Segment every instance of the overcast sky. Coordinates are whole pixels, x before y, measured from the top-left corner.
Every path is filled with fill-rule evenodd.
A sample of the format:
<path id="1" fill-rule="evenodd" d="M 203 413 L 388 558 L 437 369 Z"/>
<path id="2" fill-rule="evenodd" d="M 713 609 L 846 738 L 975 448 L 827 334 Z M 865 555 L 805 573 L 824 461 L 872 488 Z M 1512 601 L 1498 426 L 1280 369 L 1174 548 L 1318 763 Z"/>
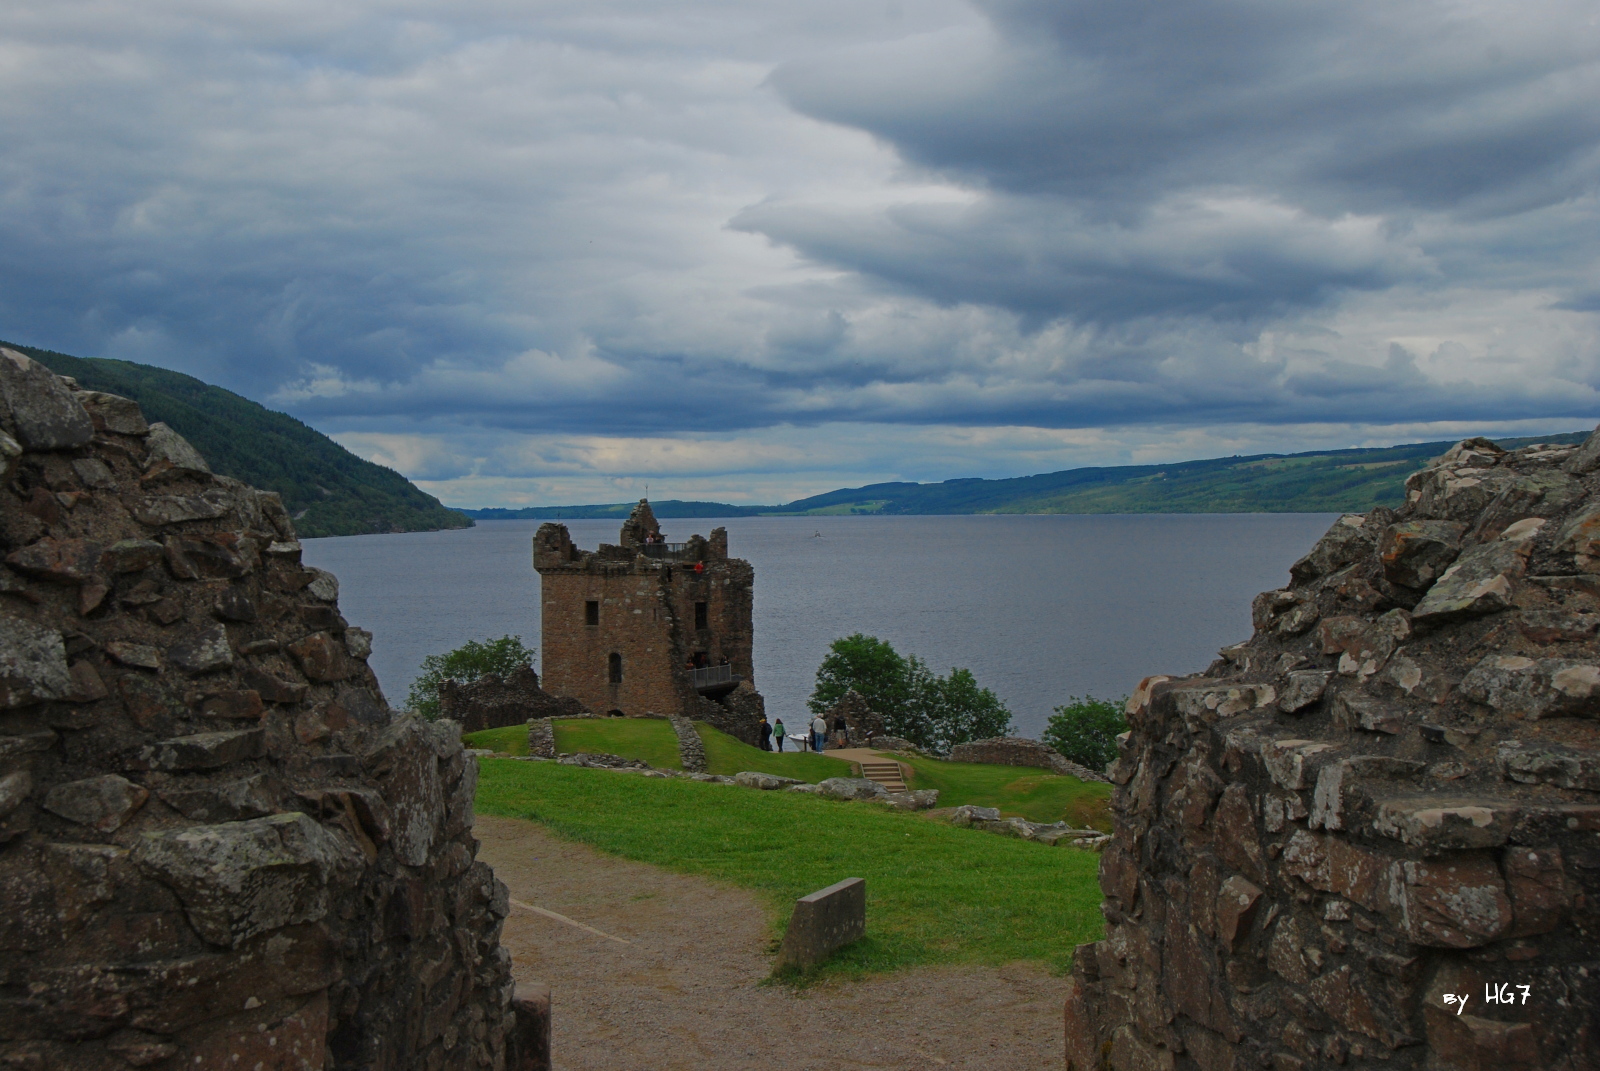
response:
<path id="1" fill-rule="evenodd" d="M 532 0 L 15 0 L 0 6 L 0 339 L 176 368 L 290 412 L 457 506 L 552 504 L 670 496 L 764 503 L 876 480 L 1018 475 L 1070 467 L 1592 427 L 1600 418 L 1600 8 L 1585 2 L 910 0 L 637 0 L 543 3 Z"/>

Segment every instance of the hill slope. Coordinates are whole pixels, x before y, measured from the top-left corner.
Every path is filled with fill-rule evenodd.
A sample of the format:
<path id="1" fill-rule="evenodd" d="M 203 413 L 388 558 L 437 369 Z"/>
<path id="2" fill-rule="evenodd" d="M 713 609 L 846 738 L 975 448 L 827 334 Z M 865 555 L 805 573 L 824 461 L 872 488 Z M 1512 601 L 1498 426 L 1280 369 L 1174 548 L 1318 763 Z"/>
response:
<path id="1" fill-rule="evenodd" d="M 216 472 L 280 494 L 302 537 L 433 530 L 469 527 L 474 522 L 415 487 L 399 473 L 360 458 L 304 423 L 223 389 L 181 373 L 119 360 L 85 359 L 8 342 L 3 344 L 34 357 L 57 373 L 74 377 L 83 387 L 127 396 L 137 401 L 150 421 L 163 421 L 189 440 L 205 457 Z"/>
<path id="2" fill-rule="evenodd" d="M 1454 443 L 1431 442 L 1390 447 L 1196 460 L 1165 465 L 1080 468 L 1012 479 L 960 479 L 927 484 L 897 482 L 837 490 L 778 506 L 744 507 L 712 502 L 651 503 L 659 517 L 727 517 L 765 515 L 914 515 L 1295 512 L 1354 512 L 1402 502 L 1404 478 Z M 626 517 L 632 503 L 599 505 L 462 511 L 480 518 L 568 519 Z M 1587 431 L 1500 440 L 1508 449 L 1539 442 L 1574 443 L 1584 441 Z"/>

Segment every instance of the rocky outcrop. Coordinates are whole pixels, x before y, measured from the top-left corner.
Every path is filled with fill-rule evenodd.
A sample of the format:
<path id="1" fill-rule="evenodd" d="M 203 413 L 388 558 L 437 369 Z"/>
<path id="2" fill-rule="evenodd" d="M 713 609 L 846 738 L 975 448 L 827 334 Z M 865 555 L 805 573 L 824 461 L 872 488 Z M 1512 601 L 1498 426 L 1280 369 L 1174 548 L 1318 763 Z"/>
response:
<path id="1" fill-rule="evenodd" d="M 996 737 L 955 745 L 950 752 L 950 761 L 1036 767 L 1088 781 L 1107 782 L 1108 778 L 1104 775 L 1067 759 L 1052 748 L 1040 741 L 1016 737 Z"/>
<path id="2" fill-rule="evenodd" d="M 1486 440 L 1466 440 L 1409 480 L 1405 507 L 1343 517 L 1291 570 L 1291 585 L 1255 599 L 1253 639 L 1230 648 L 1200 677 L 1145 679 L 1128 704 L 1130 728 L 1112 770 L 1115 835 L 1100 865 L 1107 937 L 1077 950 L 1066 1009 L 1069 1068 L 1420 1068 L 1594 1068 L 1600 1048 L 1600 843 L 1600 641 L 1600 432 L 1580 448 L 1501 449 Z"/>
<path id="3" fill-rule="evenodd" d="M 125 399 L 81 391 L 19 354 L 0 350 L 0 893 L 0 1066 L 26 1068 L 223 1067 L 407 1069 L 504 1067 L 510 959 L 498 941 L 507 892 L 476 854 L 471 829 L 476 765 L 464 757 L 454 726 L 394 719 L 366 662 L 371 638 L 340 616 L 334 577 L 302 564 L 294 530 L 277 497 L 215 475 L 190 445 Z"/>
<path id="4" fill-rule="evenodd" d="M 497 674 L 486 674 L 470 682 L 442 681 L 438 689 L 441 717 L 457 722 L 464 732 L 518 725 L 543 718 L 581 716 L 587 712 L 577 699 L 553 696 L 540 689 L 538 676 L 531 666 L 523 666 L 512 671 L 503 678 Z"/>
<path id="5" fill-rule="evenodd" d="M 760 747 L 760 722 L 765 712 L 764 697 L 746 681 L 741 681 L 731 692 L 715 700 L 702 696 L 698 698 L 699 719 L 746 744 Z"/>

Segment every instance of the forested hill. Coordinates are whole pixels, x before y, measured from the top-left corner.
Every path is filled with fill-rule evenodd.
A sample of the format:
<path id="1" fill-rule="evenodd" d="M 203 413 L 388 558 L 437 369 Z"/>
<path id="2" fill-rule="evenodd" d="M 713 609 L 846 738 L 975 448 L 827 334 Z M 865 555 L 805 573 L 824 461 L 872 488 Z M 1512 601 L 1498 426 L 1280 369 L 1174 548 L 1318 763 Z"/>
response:
<path id="1" fill-rule="evenodd" d="M 84 388 L 122 395 L 137 400 L 149 421 L 164 421 L 201 451 L 214 471 L 278 493 L 295 519 L 296 532 L 303 537 L 437 530 L 472 526 L 472 519 L 446 507 L 393 470 L 364 460 L 304 423 L 231 392 L 178 372 L 117 360 L 80 358 L 8 342 L 0 343 L 34 357 L 59 374 L 73 376 Z"/>
<path id="2" fill-rule="evenodd" d="M 1380 448 L 1221 458 L 1160 465 L 1082 468 L 1009 479 L 957 479 L 934 484 L 886 483 L 833 491 L 777 506 L 744 507 L 712 502 L 651 503 L 658 517 L 725 517 L 767 515 L 910 515 L 1297 512 L 1356 512 L 1403 502 L 1405 477 L 1453 445 L 1451 440 Z M 632 503 L 465 511 L 482 519 L 519 517 L 533 519 L 626 517 Z M 1502 446 L 1515 448 L 1537 442 L 1578 443 L 1588 436 L 1587 430 L 1499 440 Z"/>

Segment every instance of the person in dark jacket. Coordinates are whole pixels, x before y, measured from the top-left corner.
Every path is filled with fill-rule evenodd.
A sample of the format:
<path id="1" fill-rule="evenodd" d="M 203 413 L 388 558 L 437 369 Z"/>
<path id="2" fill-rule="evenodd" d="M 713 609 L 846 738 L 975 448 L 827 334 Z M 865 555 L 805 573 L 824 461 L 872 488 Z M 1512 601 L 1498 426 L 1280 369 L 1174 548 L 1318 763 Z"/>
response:
<path id="1" fill-rule="evenodd" d="M 762 751 L 771 751 L 771 741 L 773 729 L 763 714 L 759 724 L 759 737 L 760 741 L 759 746 Z"/>
<path id="2" fill-rule="evenodd" d="M 844 747 L 848 746 L 848 723 L 842 714 L 836 716 L 833 726 L 834 734 L 836 742 L 839 747 Z"/>

